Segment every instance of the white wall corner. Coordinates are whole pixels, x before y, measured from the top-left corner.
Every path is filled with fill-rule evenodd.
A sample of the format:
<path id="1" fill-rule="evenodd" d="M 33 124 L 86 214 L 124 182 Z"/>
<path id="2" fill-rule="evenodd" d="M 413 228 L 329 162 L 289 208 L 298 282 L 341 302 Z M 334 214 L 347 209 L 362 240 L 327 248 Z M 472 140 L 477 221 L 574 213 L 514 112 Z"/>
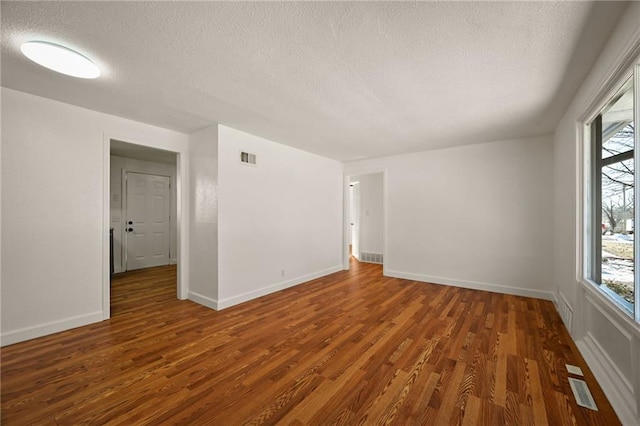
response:
<path id="1" fill-rule="evenodd" d="M 110 251 L 110 227 L 111 223 L 110 218 L 111 214 L 110 209 L 110 170 L 111 166 L 110 145 L 110 137 L 103 131 L 102 138 L 103 166 L 103 175 L 102 184 L 103 188 L 102 201 L 102 283 L 102 311 L 100 320 L 105 320 L 110 318 L 111 277 Z"/>
<path id="2" fill-rule="evenodd" d="M 620 371 L 607 354 L 591 335 L 588 332 L 584 337 L 576 342 L 577 346 L 596 378 L 613 407 L 623 425 L 638 425 L 639 414 L 632 386 Z"/>
<path id="3" fill-rule="evenodd" d="M 219 303 L 217 300 L 208 297 L 192 291 L 188 291 L 188 299 L 194 302 L 209 308 L 216 310 L 220 310 Z"/>
<path id="4" fill-rule="evenodd" d="M 177 266 L 178 299 L 183 300 L 188 299 L 188 293 L 190 285 L 189 265 L 190 253 L 189 249 L 190 243 L 190 208 L 189 203 L 190 199 L 189 195 L 190 185 L 190 164 L 188 152 L 177 153 L 176 164 L 176 188 L 180 188 L 180 191 L 176 190 L 177 224 L 177 247 L 176 258 L 180 260 Z"/>
<path id="5" fill-rule="evenodd" d="M 56 333 L 83 326 L 102 321 L 104 317 L 104 313 L 100 311 L 90 313 L 28 327 L 3 333 L 0 337 L 0 346 L 5 346 Z"/>
<path id="6" fill-rule="evenodd" d="M 469 289 L 493 292 L 512 295 L 536 298 L 551 301 L 557 304 L 556 296 L 554 292 L 535 289 L 513 287 L 495 284 L 461 280 L 442 277 L 437 277 L 390 270 L 387 269 L 384 273 L 385 276 L 441 285 L 445 285 Z"/>

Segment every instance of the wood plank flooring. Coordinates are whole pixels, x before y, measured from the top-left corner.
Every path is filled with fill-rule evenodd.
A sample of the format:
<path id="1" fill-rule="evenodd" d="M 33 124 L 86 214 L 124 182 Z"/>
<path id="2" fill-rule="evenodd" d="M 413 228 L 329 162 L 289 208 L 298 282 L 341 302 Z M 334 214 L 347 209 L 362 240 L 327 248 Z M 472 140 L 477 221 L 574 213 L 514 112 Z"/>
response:
<path id="1" fill-rule="evenodd" d="M 570 338 L 551 302 L 382 277 L 380 265 L 353 263 L 351 269 L 218 312 L 187 301 L 175 300 L 175 267 L 163 267 L 123 274 L 114 279 L 111 320 L 2 348 L 1 419 L 3 425 L 50 424 L 68 425 L 87 424 L 135 425 L 142 424 L 206 424 L 229 425 L 258 424 L 310 425 L 314 424 L 485 425 L 619 425 L 618 418 Z M 580 366 L 600 411 L 593 411 L 577 406 L 568 384 L 565 362 Z"/>

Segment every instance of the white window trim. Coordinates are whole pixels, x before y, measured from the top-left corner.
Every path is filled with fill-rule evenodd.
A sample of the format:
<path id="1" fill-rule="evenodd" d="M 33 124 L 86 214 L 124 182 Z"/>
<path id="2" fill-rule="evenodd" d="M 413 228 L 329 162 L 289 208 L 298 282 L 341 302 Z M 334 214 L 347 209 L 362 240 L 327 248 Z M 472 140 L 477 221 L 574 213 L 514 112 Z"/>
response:
<path id="1" fill-rule="evenodd" d="M 635 280 L 636 284 L 634 313 L 629 312 L 627 308 L 605 293 L 599 284 L 589 279 L 587 273 L 590 235 L 593 231 L 590 226 L 589 208 L 591 187 L 589 179 L 591 166 L 590 161 L 591 140 L 588 130 L 588 124 L 593 121 L 610 100 L 623 86 L 628 79 L 633 76 L 634 82 L 635 121 L 636 125 L 635 140 L 636 148 L 640 150 L 639 136 L 637 125 L 640 121 L 640 66 L 640 44 L 637 44 L 618 57 L 627 58 L 616 61 L 617 65 L 607 74 L 608 78 L 601 84 L 585 112 L 576 123 L 576 141 L 577 145 L 576 154 L 576 185 L 578 197 L 576 209 L 576 277 L 581 286 L 583 291 L 592 295 L 609 308 L 609 312 L 621 321 L 629 325 L 636 335 L 640 337 L 640 290 L 640 268 L 635 268 Z M 636 185 L 640 189 L 640 169 L 638 165 L 640 161 L 640 151 L 635 157 L 636 168 L 639 172 L 635 175 Z M 640 240 L 635 246 L 635 259 L 640 260 Z M 636 197 L 636 217 L 640 215 L 640 197 Z"/>
<path id="2" fill-rule="evenodd" d="M 640 123 L 640 54 L 633 65 L 634 79 L 633 83 L 634 91 L 634 150 L 640 149 L 640 133 L 638 126 Z M 635 281 L 634 303 L 635 315 L 634 319 L 637 324 L 640 324 L 640 268 L 634 267 Z M 640 217 L 640 199 L 634 196 L 634 235 L 635 233 L 635 223 L 639 223 L 640 221 L 636 220 Z M 640 241 L 634 244 L 634 259 L 640 260 Z M 640 162 L 640 155 L 634 155 L 635 160 L 634 167 L 634 171 L 639 170 Z M 640 188 L 640 173 L 635 172 L 635 188 Z M 634 241 L 637 241 L 634 236 Z"/>

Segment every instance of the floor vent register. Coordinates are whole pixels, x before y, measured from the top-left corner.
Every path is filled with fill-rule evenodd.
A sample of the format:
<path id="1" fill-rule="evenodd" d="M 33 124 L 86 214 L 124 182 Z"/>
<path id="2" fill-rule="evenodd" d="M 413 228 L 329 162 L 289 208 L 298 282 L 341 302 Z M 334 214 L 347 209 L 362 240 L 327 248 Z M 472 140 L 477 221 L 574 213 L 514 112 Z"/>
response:
<path id="1" fill-rule="evenodd" d="M 592 395 L 585 381 L 580 379 L 569 377 L 568 380 L 573 393 L 575 398 L 578 405 L 595 411 L 599 411 L 596 405 Z M 575 366 L 567 365 L 567 369 L 570 374 L 574 374 L 576 375 L 583 376 L 582 372 L 580 368 Z"/>

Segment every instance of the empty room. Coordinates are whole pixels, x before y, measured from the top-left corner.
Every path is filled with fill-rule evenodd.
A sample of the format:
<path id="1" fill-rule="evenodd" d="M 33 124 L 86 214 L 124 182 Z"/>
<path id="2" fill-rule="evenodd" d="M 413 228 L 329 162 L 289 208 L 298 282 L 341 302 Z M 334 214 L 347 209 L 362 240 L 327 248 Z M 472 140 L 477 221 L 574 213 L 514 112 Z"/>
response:
<path id="1" fill-rule="evenodd" d="M 61 424 L 159 425 L 322 424 L 473 425 L 640 425 L 640 272 L 634 228 L 640 205 L 635 196 L 640 98 L 640 1 L 431 2 L 322 2 L 0 1 L 1 34 L 0 255 L 0 422 L 4 425 Z"/>

